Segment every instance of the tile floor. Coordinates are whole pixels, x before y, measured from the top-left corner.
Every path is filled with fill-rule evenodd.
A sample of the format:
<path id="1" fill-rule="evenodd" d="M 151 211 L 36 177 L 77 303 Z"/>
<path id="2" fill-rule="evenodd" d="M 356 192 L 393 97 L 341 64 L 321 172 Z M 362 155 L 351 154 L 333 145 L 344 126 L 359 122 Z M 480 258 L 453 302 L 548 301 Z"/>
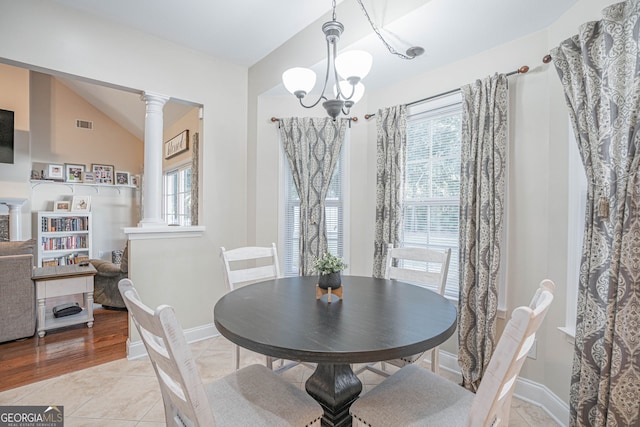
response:
<path id="1" fill-rule="evenodd" d="M 161 396 L 154 372 L 148 358 L 131 361 L 123 359 L 6 391 L 0 393 L 0 405 L 64 405 L 65 427 L 134 427 L 156 427 L 165 426 Z M 231 343 L 222 337 L 215 337 L 190 345 L 197 361 L 204 382 L 207 383 L 232 372 Z M 514 398 L 509 425 L 513 427 L 554 426 L 559 425 L 540 408 Z M 304 382 L 312 371 L 302 366 L 297 366 L 281 374 L 284 378 L 304 389 Z M 383 379 L 372 372 L 366 371 L 359 375 L 365 392 L 373 387 Z M 253 363 L 264 363 L 264 356 L 241 349 L 241 366 Z"/>

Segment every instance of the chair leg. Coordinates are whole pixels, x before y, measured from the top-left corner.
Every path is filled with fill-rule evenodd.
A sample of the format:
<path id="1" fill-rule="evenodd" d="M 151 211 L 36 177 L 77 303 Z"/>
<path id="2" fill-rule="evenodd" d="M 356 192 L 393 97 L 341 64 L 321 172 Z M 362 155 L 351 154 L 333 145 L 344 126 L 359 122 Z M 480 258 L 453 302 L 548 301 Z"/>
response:
<path id="1" fill-rule="evenodd" d="M 438 375 L 439 375 L 440 372 L 439 367 L 439 347 L 435 347 L 431 352 L 431 368 L 432 372 Z"/>
<path id="2" fill-rule="evenodd" d="M 240 359 L 240 348 L 237 344 L 233 344 L 232 355 L 232 361 L 234 370 L 238 370 L 239 369 Z"/>

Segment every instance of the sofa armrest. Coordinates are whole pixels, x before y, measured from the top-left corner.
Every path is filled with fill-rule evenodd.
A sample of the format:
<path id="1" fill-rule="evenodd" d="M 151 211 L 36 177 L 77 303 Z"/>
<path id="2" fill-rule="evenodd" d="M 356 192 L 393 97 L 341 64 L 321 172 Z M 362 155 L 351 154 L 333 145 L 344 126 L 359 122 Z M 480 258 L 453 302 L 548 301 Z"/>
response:
<path id="1" fill-rule="evenodd" d="M 97 275 L 107 277 L 118 277 L 121 273 L 119 265 L 106 261 L 95 259 L 90 260 L 91 263 L 97 271 Z"/>
<path id="2" fill-rule="evenodd" d="M 4 342 L 31 336 L 35 333 L 36 318 L 35 287 L 32 280 L 33 268 L 33 256 L 28 254 L 8 256 L 0 256 L 0 342 Z"/>

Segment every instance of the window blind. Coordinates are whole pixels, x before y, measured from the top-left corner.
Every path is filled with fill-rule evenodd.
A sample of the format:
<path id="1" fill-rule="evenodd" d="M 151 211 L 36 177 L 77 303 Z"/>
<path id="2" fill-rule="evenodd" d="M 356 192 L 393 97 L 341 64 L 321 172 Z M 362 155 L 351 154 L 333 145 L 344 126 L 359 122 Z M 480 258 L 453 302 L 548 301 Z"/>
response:
<path id="1" fill-rule="evenodd" d="M 405 176 L 404 221 L 402 246 L 425 247 L 437 250 L 451 248 L 452 252 L 445 294 L 452 297 L 458 298 L 459 268 L 459 204 L 461 140 L 461 105 L 458 97 L 442 107 L 442 100 L 438 100 L 440 105 L 430 108 L 429 103 L 422 104 L 419 112 L 411 112 L 407 121 L 407 155 Z M 422 263 L 405 261 L 403 267 L 430 270 L 434 267 Z"/>

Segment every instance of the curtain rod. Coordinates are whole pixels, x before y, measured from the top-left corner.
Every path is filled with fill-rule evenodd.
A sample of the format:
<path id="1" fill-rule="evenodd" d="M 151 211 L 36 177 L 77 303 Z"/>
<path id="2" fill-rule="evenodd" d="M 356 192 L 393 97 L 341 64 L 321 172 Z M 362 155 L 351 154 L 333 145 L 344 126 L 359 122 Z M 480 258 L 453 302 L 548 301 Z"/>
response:
<path id="1" fill-rule="evenodd" d="M 358 117 L 354 116 L 355 117 L 350 117 L 346 118 L 349 122 L 349 126 L 351 126 L 351 122 L 358 122 Z M 278 122 L 279 122 L 283 119 L 275 117 L 271 117 L 270 121 L 273 123 Z"/>
<path id="2" fill-rule="evenodd" d="M 462 89 L 457 88 L 451 90 L 434 95 L 405 104 L 407 106 L 415 105 L 416 104 L 434 99 L 448 95 L 458 92 Z M 529 66 L 525 65 L 516 70 L 506 73 L 506 77 L 516 74 L 526 74 L 529 70 Z M 375 112 L 371 114 L 367 114 L 363 117 L 367 120 L 375 116 Z"/>

